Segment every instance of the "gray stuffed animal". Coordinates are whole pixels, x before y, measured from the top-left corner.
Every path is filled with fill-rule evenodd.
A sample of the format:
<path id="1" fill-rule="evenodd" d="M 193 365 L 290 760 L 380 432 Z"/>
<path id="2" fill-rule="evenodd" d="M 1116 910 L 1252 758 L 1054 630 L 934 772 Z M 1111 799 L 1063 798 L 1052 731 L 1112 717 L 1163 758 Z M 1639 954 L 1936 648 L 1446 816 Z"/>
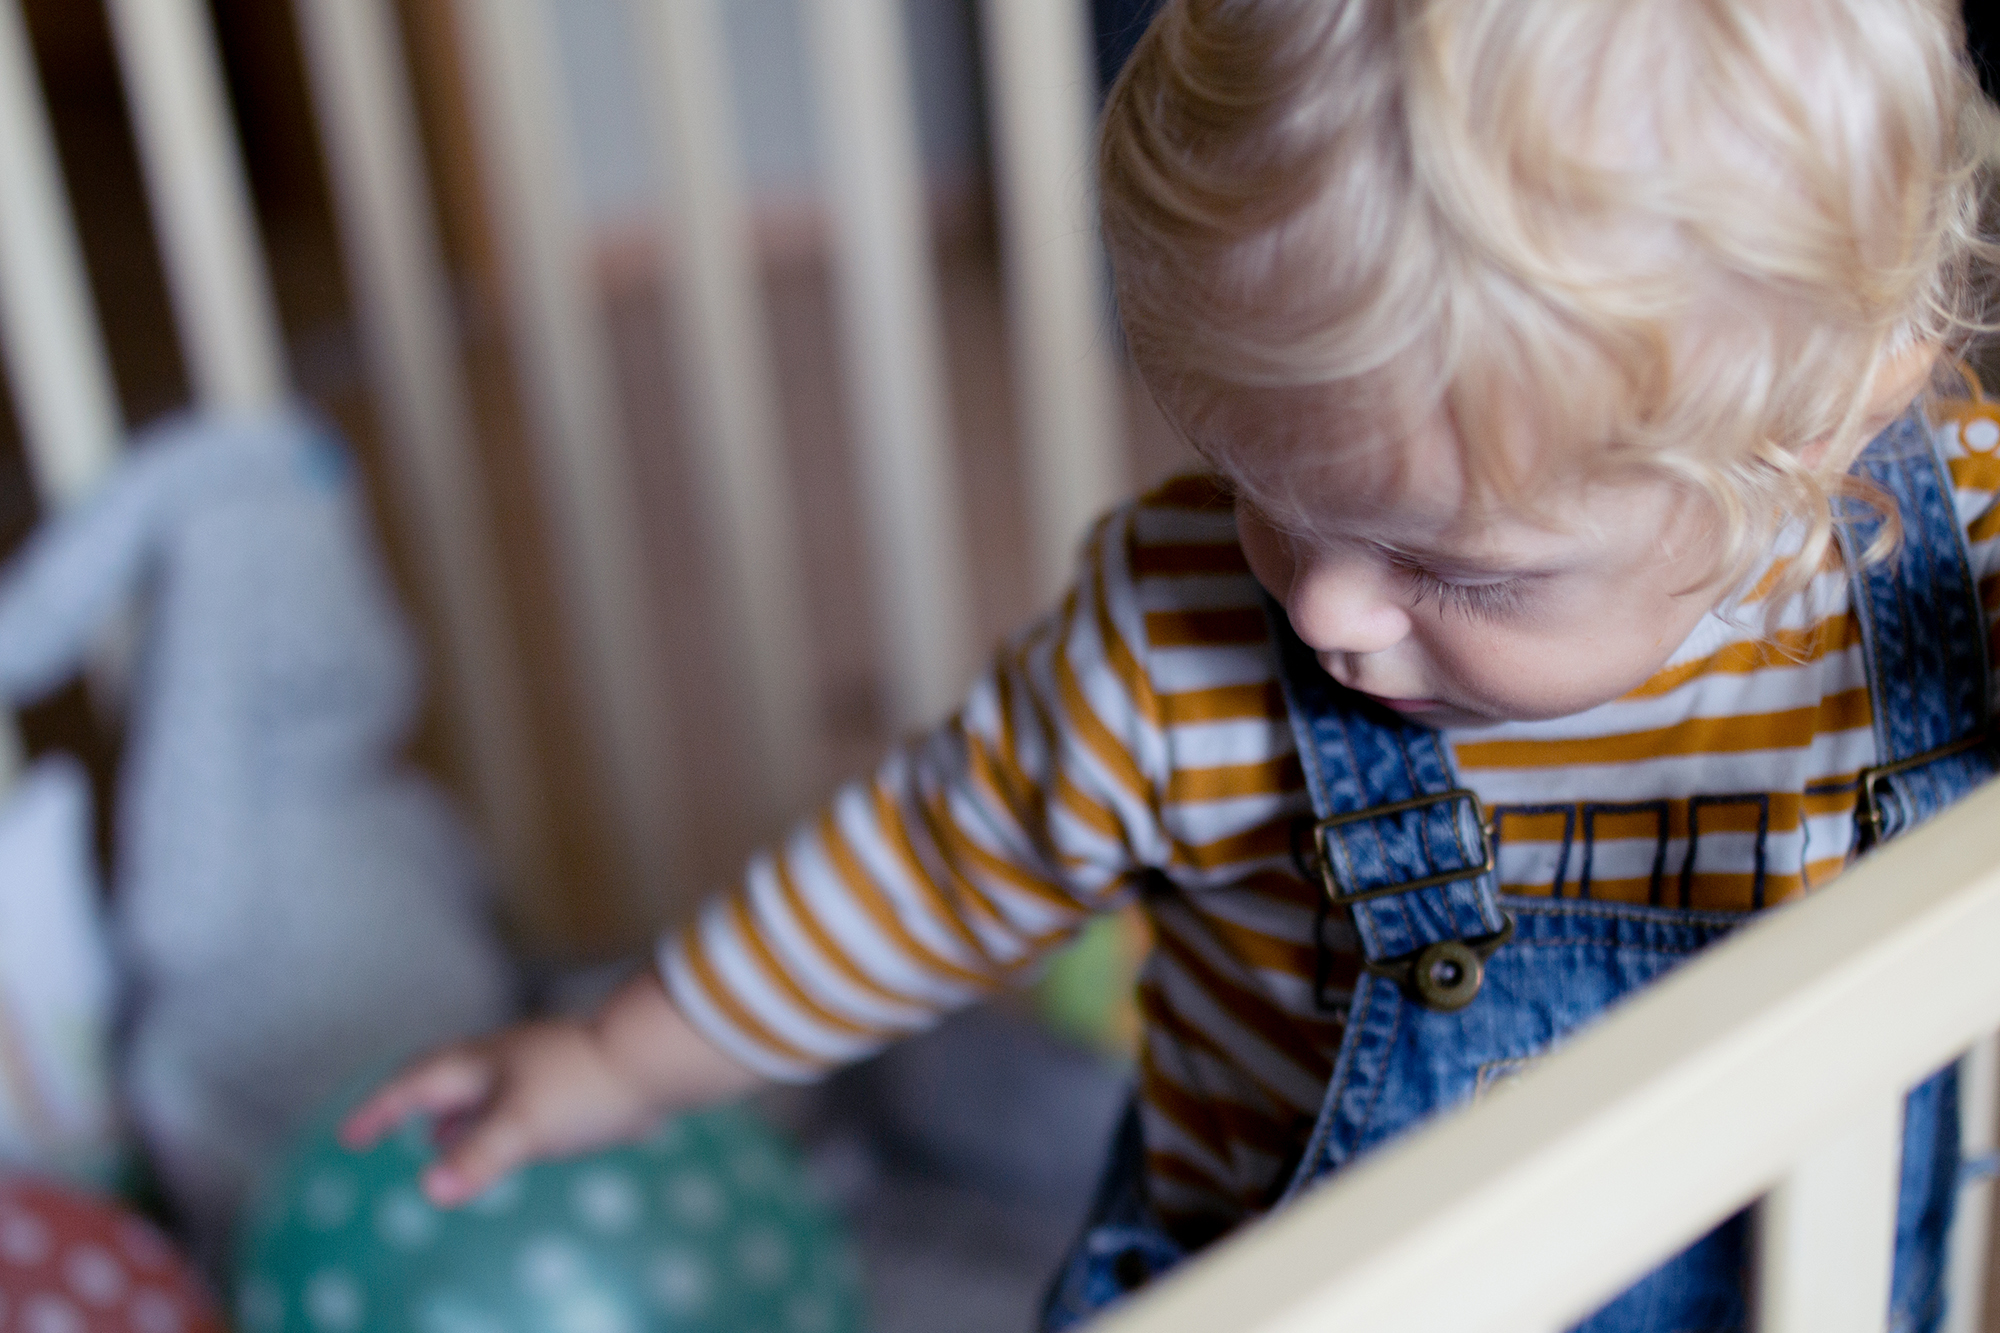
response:
<path id="1" fill-rule="evenodd" d="M 362 1068 L 503 1022 L 515 1011 L 514 981 L 490 925 L 481 863 L 445 800 L 398 759 L 419 700 L 418 656 L 378 561 L 347 455 L 322 426 L 298 414 L 251 420 L 181 420 L 150 431 L 92 502 L 37 532 L 0 577 L 0 701 L 30 702 L 76 673 L 103 632 L 138 597 L 147 616 L 132 694 L 119 804 L 114 929 L 129 981 L 125 1084 L 132 1114 L 199 1253 L 219 1259 L 230 1220 L 254 1178 L 321 1101 Z"/>

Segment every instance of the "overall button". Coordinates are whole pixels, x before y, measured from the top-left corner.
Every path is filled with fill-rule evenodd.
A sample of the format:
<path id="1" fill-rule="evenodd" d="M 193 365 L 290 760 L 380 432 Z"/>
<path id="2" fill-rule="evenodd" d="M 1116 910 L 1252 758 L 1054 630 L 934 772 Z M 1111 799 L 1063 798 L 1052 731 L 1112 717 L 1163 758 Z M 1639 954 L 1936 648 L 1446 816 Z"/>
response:
<path id="1" fill-rule="evenodd" d="M 1462 1009 L 1474 999 L 1480 989 L 1483 977 L 1483 967 L 1480 955 L 1460 939 L 1434 942 L 1419 953 L 1412 967 L 1411 981 L 1419 999 L 1425 1006 L 1437 1011 L 1450 1012 Z"/>

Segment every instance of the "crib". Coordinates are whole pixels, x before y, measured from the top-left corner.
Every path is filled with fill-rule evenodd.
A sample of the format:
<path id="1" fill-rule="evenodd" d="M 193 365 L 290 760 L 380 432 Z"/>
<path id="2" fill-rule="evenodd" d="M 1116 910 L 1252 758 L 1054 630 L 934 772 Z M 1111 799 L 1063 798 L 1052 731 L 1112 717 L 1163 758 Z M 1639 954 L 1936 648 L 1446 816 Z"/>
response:
<path id="1" fill-rule="evenodd" d="M 1557 1329 L 1723 1215 L 1755 1201 L 1759 1216 L 1758 1327 L 1770 1333 L 1883 1327 L 1901 1090 L 1965 1051 L 1967 1153 L 1992 1151 L 1999 992 L 1981 968 L 2000 948 L 2000 791 L 1986 791 L 1806 903 L 1747 930 L 1549 1060 L 1518 1087 L 1420 1133 L 1105 1320 L 1112 1330 Z M 646 920 L 672 906 L 647 895 L 684 878 L 687 792 L 671 739 L 701 720 L 673 716 L 617 397 L 590 280 L 545 12 L 535 0 L 461 0 L 454 8 L 529 428 L 591 757 L 609 801 L 623 891 Z M 386 426 L 396 514 L 438 636 L 457 763 L 504 880 L 517 890 L 546 876 L 554 833 L 526 717 L 526 673 L 501 581 L 499 547 L 414 119 L 409 71 L 389 0 L 293 0 L 376 411 Z M 971 671 L 967 555 L 938 360 L 938 299 L 929 267 L 899 8 L 892 0 L 807 0 L 802 6 L 822 127 L 837 304 L 891 724 L 911 727 L 948 709 Z M 693 470 L 732 681 L 744 693 L 758 788 L 774 822 L 814 794 L 795 739 L 811 731 L 815 681 L 793 520 L 801 501 L 781 455 L 768 332 L 756 293 L 715 0 L 633 0 L 649 90 L 650 138 L 677 186 L 658 206 L 678 248 L 670 314 L 697 445 Z M 980 7 L 1035 584 L 1052 593 L 1089 518 L 1128 489 L 1116 360 L 1085 167 L 1093 96 L 1082 7 L 1073 0 L 988 0 Z M 207 9 L 196 0 L 106 0 L 183 352 L 200 405 L 221 413 L 264 410 L 288 396 L 290 380 Z M 117 457 L 123 428 L 18 1 L 0 3 L 0 344 L 44 509 L 79 503 Z M 1981 1328 L 1989 1201 L 1971 1188 L 1954 1241 L 1954 1333 Z M 22 759 L 16 733 L 0 718 L 0 789 Z M 107 645 L 98 693 L 115 697 L 117 646 Z"/>

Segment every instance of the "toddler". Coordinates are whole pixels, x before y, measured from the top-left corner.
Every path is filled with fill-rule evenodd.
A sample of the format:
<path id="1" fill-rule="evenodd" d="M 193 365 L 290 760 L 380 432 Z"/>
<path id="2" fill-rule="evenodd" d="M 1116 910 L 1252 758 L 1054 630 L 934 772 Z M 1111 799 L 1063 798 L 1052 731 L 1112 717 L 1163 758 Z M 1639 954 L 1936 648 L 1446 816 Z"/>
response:
<path id="1" fill-rule="evenodd" d="M 1145 1030 L 1137 1093 L 1087 1229 L 1051 1289 L 1043 1323 L 1061 1329 L 1432 1112 L 1476 1095 L 1757 909 L 1821 886 L 1869 843 L 1920 819 L 1989 772 L 1989 606 L 2000 602 L 2000 435 L 1981 399 L 1926 395 L 1978 329 L 1992 247 L 1979 228 L 1994 130 L 1945 0 L 1168 0 L 1108 97 L 1098 152 L 1105 229 L 1131 354 L 1162 408 L 1211 467 L 1121 508 L 1097 526 L 1061 608 L 1005 645 L 955 718 L 894 752 L 751 866 L 589 1023 L 537 1023 L 421 1061 L 356 1112 L 346 1130 L 359 1143 L 412 1111 L 471 1116 L 425 1185 L 439 1203 L 463 1202 L 523 1161 L 637 1134 L 663 1113 L 853 1062 L 1014 978 L 1095 914 L 1140 897 L 1159 939 L 1140 984 Z M 1957 1145 L 1948 1073 L 1911 1096 L 1895 1289 L 1900 1328 L 1934 1326 Z M 1741 1219 L 1720 1227 L 1589 1320 L 1597 1331 L 1738 1326 L 1745 1250 Z"/>

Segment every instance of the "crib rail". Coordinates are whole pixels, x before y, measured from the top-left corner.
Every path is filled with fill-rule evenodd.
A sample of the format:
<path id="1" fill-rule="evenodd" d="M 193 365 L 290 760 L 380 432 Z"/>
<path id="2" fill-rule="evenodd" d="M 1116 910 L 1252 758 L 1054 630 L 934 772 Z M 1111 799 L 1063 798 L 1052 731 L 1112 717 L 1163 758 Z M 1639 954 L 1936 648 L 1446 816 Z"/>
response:
<path id="1" fill-rule="evenodd" d="M 1358 1328 L 1374 1333 L 1546 1333 L 1578 1318 L 1734 1209 L 1758 1201 L 1757 1321 L 1761 1333 L 1857 1333 L 1885 1328 L 1901 1094 L 2000 1025 L 2000 784 L 1993 784 L 1799 904 L 1777 911 L 1678 971 L 1485 1102 L 1413 1134 L 1267 1222 L 1246 1231 L 1098 1325 L 1104 1333 L 1295 1333 Z M 1977 1282 L 1959 1282 L 1962 1315 L 1976 1314 Z"/>

